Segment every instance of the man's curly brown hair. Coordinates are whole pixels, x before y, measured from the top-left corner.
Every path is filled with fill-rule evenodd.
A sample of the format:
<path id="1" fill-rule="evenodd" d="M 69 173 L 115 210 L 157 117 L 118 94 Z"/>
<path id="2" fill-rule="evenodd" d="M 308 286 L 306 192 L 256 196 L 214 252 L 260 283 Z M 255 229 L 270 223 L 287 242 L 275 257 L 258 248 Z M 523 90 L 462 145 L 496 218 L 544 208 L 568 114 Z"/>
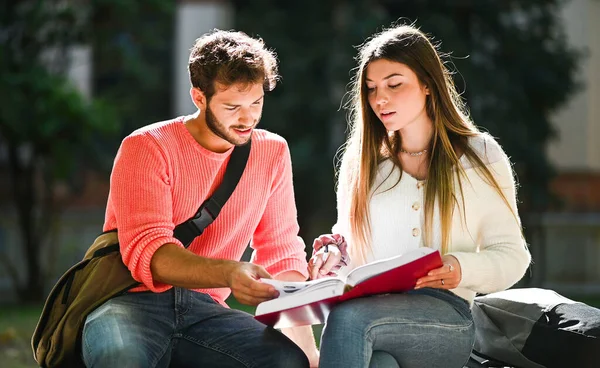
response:
<path id="1" fill-rule="evenodd" d="M 208 101 L 215 94 L 215 82 L 228 86 L 239 83 L 246 84 L 258 83 L 262 81 L 264 91 L 270 91 L 274 89 L 279 78 L 276 54 L 271 50 L 267 49 L 262 39 L 255 39 L 242 32 L 236 31 L 229 31 L 215 30 L 197 39 L 192 47 L 189 59 L 188 68 L 192 86 L 200 89 L 205 95 Z"/>

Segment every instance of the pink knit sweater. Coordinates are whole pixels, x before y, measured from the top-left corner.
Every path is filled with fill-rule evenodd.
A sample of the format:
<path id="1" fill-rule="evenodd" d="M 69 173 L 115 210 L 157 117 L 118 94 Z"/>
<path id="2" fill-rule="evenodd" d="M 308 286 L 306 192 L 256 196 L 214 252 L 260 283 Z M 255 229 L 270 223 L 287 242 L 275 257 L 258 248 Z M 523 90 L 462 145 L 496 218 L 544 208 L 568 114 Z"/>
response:
<path id="1" fill-rule="evenodd" d="M 144 284 L 133 291 L 149 290 L 162 293 L 173 286 L 154 281 L 150 269 L 150 262 L 155 250 L 167 243 L 182 244 L 172 236 L 174 227 L 194 215 L 199 206 L 216 188 L 222 180 L 232 149 L 224 153 L 215 153 L 204 148 L 190 135 L 181 118 L 157 123 L 141 128 L 125 138 L 116 156 L 112 173 L 104 227 L 105 231 L 117 228 L 123 260 L 135 279 Z M 285 271 L 294 270 L 306 276 L 306 256 L 303 242 L 297 235 L 299 230 L 293 190 L 291 160 L 286 141 L 278 135 L 262 130 L 254 130 L 251 151 L 245 171 L 236 189 L 215 221 L 188 248 L 193 252 L 207 258 L 239 260 L 250 241 L 254 252 L 254 263 L 263 265 L 272 276 Z M 228 288 L 198 289 L 208 294 L 222 305 L 231 292 Z"/>

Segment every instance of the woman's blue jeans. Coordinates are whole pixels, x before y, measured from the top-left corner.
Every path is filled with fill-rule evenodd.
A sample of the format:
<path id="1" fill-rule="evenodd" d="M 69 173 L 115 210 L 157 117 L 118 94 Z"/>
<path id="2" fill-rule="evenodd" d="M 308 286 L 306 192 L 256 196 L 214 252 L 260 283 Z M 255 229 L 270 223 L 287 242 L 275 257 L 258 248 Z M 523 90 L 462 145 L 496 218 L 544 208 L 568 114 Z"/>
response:
<path id="1" fill-rule="evenodd" d="M 389 294 L 351 300 L 335 307 L 329 316 L 322 335 L 320 367 L 324 368 L 337 367 L 362 367 L 381 368 L 385 367 L 418 368 L 462 368 L 468 360 L 474 342 L 475 330 L 469 304 L 449 291 L 426 288 L 399 294 Z"/>
<path id="2" fill-rule="evenodd" d="M 83 330 L 82 347 L 82 357 L 87 367 L 129 368 L 134 367 L 146 368 L 161 367 L 284 367 L 289 368 L 308 367 L 308 361 L 305 355 L 294 343 L 281 333 L 260 323 L 247 313 L 226 308 L 217 303 L 208 295 L 174 287 L 165 293 L 130 293 L 111 299 L 88 316 Z"/>

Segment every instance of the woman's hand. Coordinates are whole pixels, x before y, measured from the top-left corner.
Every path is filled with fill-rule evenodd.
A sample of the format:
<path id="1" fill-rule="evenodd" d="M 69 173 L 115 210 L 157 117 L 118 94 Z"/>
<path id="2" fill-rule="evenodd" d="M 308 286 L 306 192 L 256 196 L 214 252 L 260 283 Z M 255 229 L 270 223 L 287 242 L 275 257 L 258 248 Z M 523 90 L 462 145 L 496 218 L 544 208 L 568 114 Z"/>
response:
<path id="1" fill-rule="evenodd" d="M 462 278 L 462 272 L 460 264 L 454 256 L 448 255 L 442 256 L 443 266 L 439 268 L 430 271 L 427 276 L 418 279 L 415 289 L 424 288 L 426 287 L 444 289 L 453 289 L 458 286 Z"/>
<path id="2" fill-rule="evenodd" d="M 308 264 L 308 271 L 310 279 L 316 279 L 327 276 L 335 276 L 341 267 L 348 265 L 349 259 L 347 251 L 347 244 L 342 235 L 336 234 L 325 234 L 315 239 L 313 243 L 313 255 Z"/>

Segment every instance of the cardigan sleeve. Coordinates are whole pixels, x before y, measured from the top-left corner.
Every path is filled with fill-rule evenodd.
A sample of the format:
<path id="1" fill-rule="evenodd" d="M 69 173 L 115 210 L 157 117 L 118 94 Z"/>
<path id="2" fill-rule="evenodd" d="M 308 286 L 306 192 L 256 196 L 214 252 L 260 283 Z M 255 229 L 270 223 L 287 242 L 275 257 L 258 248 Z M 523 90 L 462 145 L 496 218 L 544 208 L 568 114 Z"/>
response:
<path id="1" fill-rule="evenodd" d="M 508 158 L 502 151 L 498 161 L 486 165 L 499 185 L 508 203 L 505 202 L 496 190 L 484 180 L 471 181 L 475 195 L 464 200 L 473 201 L 469 204 L 478 210 L 468 215 L 476 216 L 479 225 L 475 232 L 475 239 L 477 247 L 476 252 L 449 252 L 460 262 L 462 273 L 462 279 L 458 287 L 469 289 L 479 293 L 486 294 L 506 289 L 513 285 L 521 279 L 529 265 L 531 257 L 523 236 L 516 201 L 516 188 L 511 166 Z M 491 150 L 502 150 L 494 140 Z"/>

